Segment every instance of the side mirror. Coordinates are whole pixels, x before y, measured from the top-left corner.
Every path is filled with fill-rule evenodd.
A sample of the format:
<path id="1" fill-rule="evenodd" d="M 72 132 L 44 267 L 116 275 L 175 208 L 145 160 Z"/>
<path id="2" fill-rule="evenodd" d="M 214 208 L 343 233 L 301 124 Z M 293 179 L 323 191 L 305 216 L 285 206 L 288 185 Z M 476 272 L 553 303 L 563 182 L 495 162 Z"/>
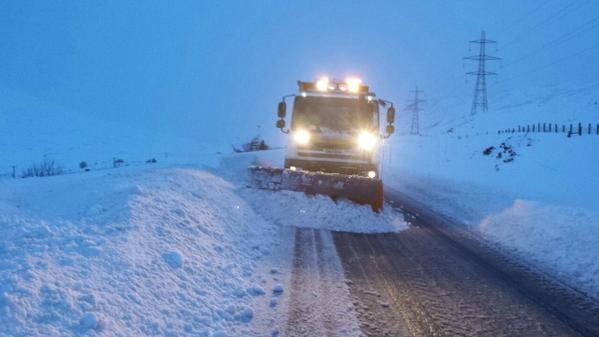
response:
<path id="1" fill-rule="evenodd" d="M 389 124 L 386 127 L 386 131 L 387 135 L 390 135 L 394 133 L 395 129 L 393 125 Z"/>
<path id="2" fill-rule="evenodd" d="M 284 128 L 286 124 L 284 119 L 279 119 L 278 121 L 277 119 L 276 126 L 277 128 L 282 129 Z"/>
<path id="3" fill-rule="evenodd" d="M 390 124 L 394 123 L 395 119 L 395 108 L 393 107 L 389 107 L 387 111 L 387 123 Z"/>
<path id="4" fill-rule="evenodd" d="M 278 105 L 278 117 L 281 118 L 285 118 L 286 114 L 286 103 L 285 101 L 281 101 Z"/>

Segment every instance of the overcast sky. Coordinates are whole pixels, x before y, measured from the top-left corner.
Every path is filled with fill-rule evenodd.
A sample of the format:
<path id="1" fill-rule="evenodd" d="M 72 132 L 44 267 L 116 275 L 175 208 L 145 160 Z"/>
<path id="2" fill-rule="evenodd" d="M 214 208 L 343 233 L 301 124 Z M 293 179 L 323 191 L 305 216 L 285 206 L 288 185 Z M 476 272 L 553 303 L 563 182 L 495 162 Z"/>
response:
<path id="1" fill-rule="evenodd" d="M 359 76 L 381 96 L 402 104 L 411 88 L 417 84 L 431 97 L 450 95 L 471 95 L 473 83 L 464 81 L 464 72 L 474 69 L 474 65 L 463 61 L 462 57 L 477 53 L 476 49 L 469 50 L 468 40 L 478 38 L 481 29 L 486 29 L 488 37 L 498 41 L 498 51 L 493 46 L 489 52 L 504 59 L 490 66 L 500 74 L 500 85 L 514 89 L 558 82 L 596 81 L 599 55 L 597 4 L 592 1 L 532 1 L 520 0 L 498 1 L 125 1 L 6 1 L 0 3 L 0 87 L 32 95 L 81 113 L 201 139 L 219 139 L 234 142 L 257 132 L 257 126 L 261 125 L 263 135 L 274 139 L 278 134 L 274 126 L 276 105 L 281 96 L 296 91 L 296 80 L 310 80 L 319 75 L 342 78 L 348 75 Z"/>

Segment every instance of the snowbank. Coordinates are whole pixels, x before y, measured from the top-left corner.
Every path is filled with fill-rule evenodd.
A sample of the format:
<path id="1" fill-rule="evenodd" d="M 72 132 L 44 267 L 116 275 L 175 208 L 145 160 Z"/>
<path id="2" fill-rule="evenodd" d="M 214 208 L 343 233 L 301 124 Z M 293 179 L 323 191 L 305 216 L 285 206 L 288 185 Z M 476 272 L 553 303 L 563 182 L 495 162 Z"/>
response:
<path id="1" fill-rule="evenodd" d="M 293 238 L 291 231 L 266 222 L 241 198 L 236 195 L 230 183 L 207 172 L 189 168 L 149 170 L 125 169 L 110 172 L 2 182 L 0 196 L 0 335 L 56 336 L 89 333 L 116 336 L 180 335 L 206 336 L 221 335 L 249 336 L 276 333 L 284 321 L 284 299 L 272 307 L 271 299 L 281 295 L 279 287 L 288 285 L 289 243 Z"/>
<path id="2" fill-rule="evenodd" d="M 503 247 L 508 249 L 522 258 L 544 267 L 549 271 L 587 291 L 599 299 L 599 264 L 596 259 L 599 254 L 599 212 L 595 211 L 516 199 L 511 206 L 497 213 L 489 215 L 480 222 L 478 230 L 487 237 L 497 242 L 501 242 Z"/>

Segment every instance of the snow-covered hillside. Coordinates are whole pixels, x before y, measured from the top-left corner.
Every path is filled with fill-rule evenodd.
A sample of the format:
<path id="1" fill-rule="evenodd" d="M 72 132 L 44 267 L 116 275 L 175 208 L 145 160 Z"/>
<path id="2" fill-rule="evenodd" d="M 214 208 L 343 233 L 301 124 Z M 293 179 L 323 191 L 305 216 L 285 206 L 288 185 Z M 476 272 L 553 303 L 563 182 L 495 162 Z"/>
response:
<path id="1" fill-rule="evenodd" d="M 435 93 L 425 93 L 424 97 L 427 101 L 420 105 L 423 111 L 420 115 L 421 133 L 425 135 L 440 134 L 450 132 L 462 136 L 497 132 L 498 130 L 516 128 L 520 125 L 524 125 L 540 123 L 556 123 L 560 125 L 574 123 L 599 123 L 599 82 L 575 83 L 559 83 L 542 87 L 534 86 L 530 87 L 524 86 L 520 83 L 514 84 L 503 82 L 495 83 L 490 80 L 488 88 L 489 111 L 471 115 L 472 94 L 470 93 L 475 83 L 456 83 L 455 90 L 450 90 L 450 94 L 435 95 Z M 409 133 L 411 125 L 411 112 L 408 106 L 413 97 L 402 95 L 403 99 L 399 105 L 407 107 L 399 115 L 398 129 L 401 134 Z M 460 91 L 460 95 L 451 92 Z"/>
<path id="2" fill-rule="evenodd" d="M 68 170 L 77 170 L 80 162 L 85 161 L 91 169 L 111 167 L 114 158 L 121 159 L 128 163 L 141 163 L 153 158 L 160 162 L 192 163 L 207 160 L 207 156 L 212 155 L 224 149 L 229 150 L 229 146 L 220 146 L 215 143 L 207 146 L 198 140 L 178 137 L 128 125 L 110 122 L 85 113 L 73 111 L 33 97 L 6 90 L 0 90 L 0 144 L 0 175 L 9 173 L 12 165 L 16 166 L 17 176 L 24 169 L 33 163 L 48 159 L 54 160 Z"/>

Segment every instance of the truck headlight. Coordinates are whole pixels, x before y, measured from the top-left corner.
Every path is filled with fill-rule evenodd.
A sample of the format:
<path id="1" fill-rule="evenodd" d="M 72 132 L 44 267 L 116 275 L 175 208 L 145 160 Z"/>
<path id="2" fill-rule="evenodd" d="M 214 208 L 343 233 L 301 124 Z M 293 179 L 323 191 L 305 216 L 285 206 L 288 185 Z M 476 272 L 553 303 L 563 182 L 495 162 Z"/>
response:
<path id="1" fill-rule="evenodd" d="M 358 136 L 357 142 L 360 149 L 369 151 L 374 149 L 377 144 L 377 137 L 371 133 L 366 131 L 362 131 Z"/>
<path id="2" fill-rule="evenodd" d="M 293 138 L 295 142 L 301 145 L 307 145 L 310 139 L 310 134 L 308 131 L 301 129 L 294 132 Z"/>

